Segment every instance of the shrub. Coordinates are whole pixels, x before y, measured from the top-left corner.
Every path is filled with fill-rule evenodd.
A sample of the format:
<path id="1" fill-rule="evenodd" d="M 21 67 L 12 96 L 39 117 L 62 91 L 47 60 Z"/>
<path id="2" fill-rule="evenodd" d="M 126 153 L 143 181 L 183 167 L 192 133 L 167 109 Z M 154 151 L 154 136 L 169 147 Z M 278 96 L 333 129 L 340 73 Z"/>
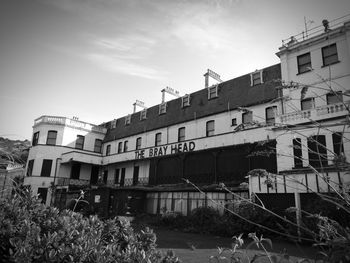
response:
<path id="1" fill-rule="evenodd" d="M 11 199 L 0 199 L 0 252 L 2 256 L 1 262 L 150 262 L 180 262 L 174 254 L 167 254 L 164 258 L 156 248 L 156 236 L 153 231 L 147 228 L 136 234 L 128 221 L 119 220 L 115 218 L 102 222 L 97 216 L 84 217 L 80 214 L 66 209 L 60 213 L 58 209 L 44 206 L 36 197 L 32 197 L 28 192 L 22 195 L 16 195 Z"/>

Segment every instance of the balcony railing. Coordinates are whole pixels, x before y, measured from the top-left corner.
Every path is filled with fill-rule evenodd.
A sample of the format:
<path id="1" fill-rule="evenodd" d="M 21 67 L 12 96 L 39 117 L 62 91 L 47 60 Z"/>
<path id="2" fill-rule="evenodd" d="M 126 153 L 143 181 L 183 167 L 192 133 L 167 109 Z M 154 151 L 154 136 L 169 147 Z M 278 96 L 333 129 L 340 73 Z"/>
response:
<path id="1" fill-rule="evenodd" d="M 135 185 L 134 182 L 133 178 L 127 178 L 124 180 L 124 184 L 119 183 L 115 183 L 115 181 L 113 180 L 108 180 L 106 183 L 107 186 L 123 187 L 136 186 L 144 186 L 148 185 L 148 177 L 140 177 Z"/>
<path id="2" fill-rule="evenodd" d="M 43 123 L 54 125 L 63 125 L 72 127 L 76 128 L 80 128 L 101 133 L 106 133 L 107 129 L 101 126 L 95 125 L 85 122 L 74 119 L 66 118 L 67 117 L 53 116 L 42 116 L 34 120 L 34 126 Z"/>
<path id="3" fill-rule="evenodd" d="M 325 105 L 312 109 L 310 109 L 302 111 L 297 111 L 278 116 L 280 124 L 281 123 L 297 123 L 302 122 L 317 121 L 321 119 L 336 117 L 345 115 L 349 114 L 349 111 L 350 103 L 348 100 L 347 102 L 343 102 L 334 104 Z"/>
<path id="4" fill-rule="evenodd" d="M 59 177 L 60 178 L 56 178 L 56 183 L 54 183 L 58 186 L 86 186 L 90 185 L 90 180 L 78 179 L 65 178 Z"/>

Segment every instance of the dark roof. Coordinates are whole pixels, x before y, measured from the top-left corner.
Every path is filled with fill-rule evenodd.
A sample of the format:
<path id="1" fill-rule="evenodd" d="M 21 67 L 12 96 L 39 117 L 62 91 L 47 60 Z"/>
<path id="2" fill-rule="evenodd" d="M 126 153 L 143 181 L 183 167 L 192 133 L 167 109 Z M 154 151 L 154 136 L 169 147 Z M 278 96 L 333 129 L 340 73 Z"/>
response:
<path id="1" fill-rule="evenodd" d="M 116 120 L 116 128 L 108 129 L 104 142 L 110 141 L 142 133 L 148 131 L 200 118 L 240 107 L 246 107 L 267 102 L 277 98 L 277 90 L 278 82 L 274 81 L 281 78 L 281 71 L 280 64 L 277 64 L 263 69 L 263 84 L 252 86 L 250 84 L 250 74 L 248 74 L 220 83 L 218 87 L 218 97 L 214 99 L 208 100 L 208 92 L 206 88 L 190 94 L 190 106 L 182 109 L 182 99 L 178 98 L 167 102 L 167 109 L 165 114 L 159 115 L 159 104 L 147 109 L 147 119 L 140 121 L 140 111 L 131 115 L 131 123 L 125 126 L 125 116 Z"/>

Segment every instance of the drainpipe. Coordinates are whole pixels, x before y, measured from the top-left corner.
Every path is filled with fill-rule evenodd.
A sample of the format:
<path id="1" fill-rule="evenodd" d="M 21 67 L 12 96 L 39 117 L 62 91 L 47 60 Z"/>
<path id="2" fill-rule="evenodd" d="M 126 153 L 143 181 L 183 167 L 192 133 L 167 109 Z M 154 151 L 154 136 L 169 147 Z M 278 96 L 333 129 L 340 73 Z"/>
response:
<path id="1" fill-rule="evenodd" d="M 56 160 L 55 171 L 54 176 L 53 187 L 55 187 L 56 183 L 57 172 L 58 170 L 57 168 L 58 164 L 59 159 L 61 162 L 62 158 L 57 158 Z M 53 198 L 54 196 L 52 191 L 51 196 L 50 207 L 52 204 Z M 56 193 L 56 190 L 55 191 Z"/>

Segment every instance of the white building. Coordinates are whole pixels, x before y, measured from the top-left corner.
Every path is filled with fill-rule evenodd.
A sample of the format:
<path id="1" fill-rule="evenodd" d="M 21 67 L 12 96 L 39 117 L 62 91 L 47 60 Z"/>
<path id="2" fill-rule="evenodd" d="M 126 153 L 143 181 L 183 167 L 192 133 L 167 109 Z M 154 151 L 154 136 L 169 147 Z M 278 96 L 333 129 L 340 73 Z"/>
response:
<path id="1" fill-rule="evenodd" d="M 316 170 L 327 175 L 331 183 L 345 185 L 350 182 L 349 176 L 343 171 L 349 167 L 335 166 L 333 161 L 335 154 L 349 158 L 349 141 L 346 137 L 349 128 L 343 125 L 349 114 L 348 96 L 350 87 L 350 57 L 349 22 L 341 26 L 303 40 L 296 39 L 281 47 L 278 53 L 281 63 L 223 82 L 208 86 L 208 75 L 220 81 L 220 77 L 209 71 L 205 75 L 205 88 L 191 94 L 160 104 L 98 126 L 62 117 L 43 116 L 36 120 L 33 129 L 33 144 L 28 157 L 26 184 L 44 197 L 47 193 L 46 204 L 51 204 L 51 189 L 56 190 L 56 206 L 67 200 L 61 198 L 83 187 L 88 189 L 90 204 L 93 210 L 104 216 L 140 212 L 158 213 L 164 211 L 177 211 L 185 214 L 198 206 L 211 205 L 224 210 L 210 199 L 230 207 L 236 198 L 219 187 L 220 182 L 243 197 L 255 192 L 275 206 L 294 206 L 300 199 L 300 194 L 315 191 L 331 191 L 328 184 L 319 180 Z M 268 180 L 259 176 L 250 176 L 248 189 L 247 173 L 254 169 L 264 169 L 270 173 Z M 208 194 L 203 196 L 183 179 L 188 179 Z M 285 197 L 274 203 L 276 195 Z"/>

